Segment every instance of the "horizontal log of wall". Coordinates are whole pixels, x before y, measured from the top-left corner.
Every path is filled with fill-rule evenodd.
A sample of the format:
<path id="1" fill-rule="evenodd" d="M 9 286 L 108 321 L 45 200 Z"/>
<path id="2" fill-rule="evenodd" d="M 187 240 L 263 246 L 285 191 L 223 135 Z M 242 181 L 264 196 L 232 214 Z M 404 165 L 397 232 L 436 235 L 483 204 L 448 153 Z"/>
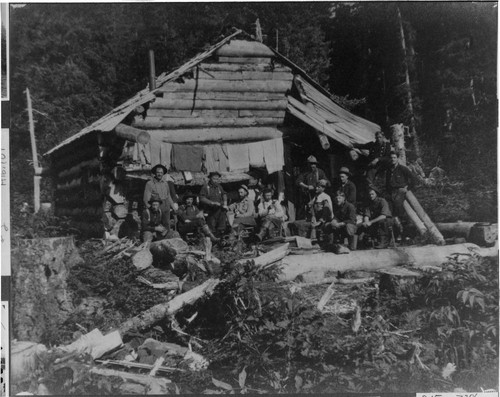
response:
<path id="1" fill-rule="evenodd" d="M 171 93 L 157 92 L 157 99 L 151 103 L 150 107 L 163 107 L 156 105 L 160 98 L 164 98 L 170 101 L 183 99 L 192 101 L 205 100 L 230 101 L 279 101 L 284 99 L 284 93 L 258 92 L 238 92 L 224 91 L 220 92 L 214 91 L 197 91 L 195 92 L 179 92 Z"/>
<path id="2" fill-rule="evenodd" d="M 211 118 L 207 117 L 191 118 L 174 118 L 148 117 L 144 120 L 135 121 L 133 124 L 139 128 L 149 129 L 168 128 L 206 127 L 231 127 L 264 126 L 276 126 L 282 124 L 284 119 L 283 117 L 255 117 L 221 118 Z"/>
<path id="3" fill-rule="evenodd" d="M 93 169 L 94 168 L 98 168 L 100 164 L 100 163 L 97 157 L 84 161 L 68 169 L 61 171 L 58 175 L 59 178 L 64 178 L 69 176 L 73 174 L 77 174 L 81 172 L 83 168 Z"/>
<path id="4" fill-rule="evenodd" d="M 134 142 L 140 143 L 141 144 L 145 144 L 149 143 L 150 138 L 149 134 L 145 131 L 120 123 L 115 127 L 114 132 L 118 137 Z"/>
<path id="5" fill-rule="evenodd" d="M 222 63 L 226 63 L 245 64 L 270 64 L 271 62 L 271 58 L 263 57 L 258 58 L 256 57 L 226 57 L 222 56 L 217 59 Z"/>
<path id="6" fill-rule="evenodd" d="M 165 130 L 150 130 L 149 132 L 153 141 L 161 141 L 171 143 L 219 142 L 236 141 L 260 141 L 279 138 L 282 138 L 283 134 L 275 128 L 269 127 L 249 127 L 247 128 L 211 128 L 189 129 L 183 129 L 167 131 Z"/>
<path id="7" fill-rule="evenodd" d="M 285 66 L 275 64 L 274 66 L 269 63 L 265 64 L 244 64 L 224 63 L 220 62 L 218 63 L 203 63 L 199 65 L 199 68 L 209 72 L 214 71 L 248 71 L 271 72 L 291 72 L 291 69 Z"/>
<path id="8" fill-rule="evenodd" d="M 261 94 L 260 96 L 255 98 L 257 100 L 237 100 L 237 98 L 229 99 L 230 100 L 208 99 L 208 100 L 199 98 L 198 95 L 194 98 L 186 99 L 179 99 L 174 97 L 158 98 L 151 105 L 147 114 L 151 116 L 151 109 L 187 109 L 191 110 L 210 109 L 224 109 L 233 110 L 248 109 L 271 110 L 285 110 L 287 106 L 288 102 L 285 96 L 282 93 L 280 100 L 271 100 L 267 99 L 265 94 Z"/>
<path id="9" fill-rule="evenodd" d="M 218 56 L 239 57 L 272 57 L 276 54 L 268 47 L 260 42 L 256 41 L 232 40 L 220 48 L 214 53 Z"/>
<path id="10" fill-rule="evenodd" d="M 191 110 L 163 109 L 150 109 L 148 112 L 148 117 L 184 118 L 216 118 L 227 117 L 229 118 L 246 117 L 284 118 L 285 114 L 285 110 L 238 110 L 216 109 Z"/>
<path id="11" fill-rule="evenodd" d="M 207 91 L 255 92 L 265 92 L 284 93 L 291 89 L 292 83 L 291 81 L 272 80 L 268 81 L 251 80 L 245 81 L 219 80 L 207 79 L 189 79 L 182 83 L 168 83 L 159 88 L 158 91 L 163 92 Z"/>
<path id="12" fill-rule="evenodd" d="M 255 80 L 259 80 L 263 81 L 274 80 L 289 81 L 293 80 L 293 73 L 286 71 L 244 71 L 240 70 L 230 71 L 209 71 L 201 68 L 194 74 L 198 79 L 232 80 L 238 81 Z"/>

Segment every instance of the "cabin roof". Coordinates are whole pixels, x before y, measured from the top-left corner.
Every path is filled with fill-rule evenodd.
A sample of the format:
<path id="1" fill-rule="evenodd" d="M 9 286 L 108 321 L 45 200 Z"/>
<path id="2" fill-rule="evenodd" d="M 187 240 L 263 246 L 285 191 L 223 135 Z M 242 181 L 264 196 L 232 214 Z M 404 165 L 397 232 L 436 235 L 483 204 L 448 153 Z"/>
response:
<path id="1" fill-rule="evenodd" d="M 294 83 L 300 93 L 301 101 L 297 100 L 290 95 L 285 95 L 288 100 L 287 111 L 318 131 L 346 146 L 350 147 L 354 144 L 361 144 L 373 140 L 375 132 L 381 130 L 378 125 L 355 115 L 343 108 L 331 99 L 331 94 L 308 76 L 306 72 L 284 56 L 263 44 L 257 47 L 263 57 L 273 55 L 283 64 L 290 67 L 295 75 Z M 147 87 L 125 102 L 104 116 L 48 151 L 44 155 L 52 155 L 60 149 L 95 131 L 107 132 L 112 130 L 120 123 L 136 108 L 155 99 L 157 94 L 166 84 L 174 81 L 211 56 L 219 49 L 223 56 L 223 47 L 238 36 L 243 36 L 247 41 L 249 36 L 241 30 L 236 31 L 208 49 L 194 57 L 177 69 L 169 74 L 163 73 L 156 78 L 156 89 L 151 91 Z"/>

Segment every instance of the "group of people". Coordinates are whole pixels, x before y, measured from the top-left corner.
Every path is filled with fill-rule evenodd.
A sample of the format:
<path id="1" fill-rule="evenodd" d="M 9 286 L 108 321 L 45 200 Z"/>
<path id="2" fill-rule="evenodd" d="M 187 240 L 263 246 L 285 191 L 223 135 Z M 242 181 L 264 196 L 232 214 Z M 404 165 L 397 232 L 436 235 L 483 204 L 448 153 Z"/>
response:
<path id="1" fill-rule="evenodd" d="M 230 234 L 236 235 L 244 228 L 254 229 L 259 227 L 255 237 L 261 240 L 276 230 L 280 230 L 282 223 L 285 219 L 285 212 L 279 202 L 273 198 L 273 190 L 262 186 L 259 180 L 255 175 L 251 175 L 249 185 L 241 185 L 238 189 L 238 198 L 232 203 L 228 205 L 228 196 L 220 182 L 221 174 L 217 172 L 210 172 L 207 183 L 203 185 L 198 196 L 188 193 L 184 195 L 182 205 L 177 204 L 177 196 L 173 182 L 167 174 L 167 169 L 161 165 L 156 165 L 152 169 L 153 178 L 146 183 L 143 199 L 145 208 L 142 217 L 142 237 L 144 242 L 167 238 L 171 228 L 171 216 L 172 209 L 177 218 L 177 229 L 180 235 L 184 236 L 190 233 L 199 233 L 210 238 L 213 242 L 217 242 L 230 228 Z"/>
<path id="2" fill-rule="evenodd" d="M 347 238 L 350 250 L 357 250 L 358 240 L 367 234 L 379 242 L 374 248 L 386 248 L 389 243 L 389 233 L 392 229 L 399 237 L 402 232 L 401 220 L 404 215 L 404 201 L 408 190 L 414 188 L 414 177 L 409 168 L 400 163 L 398 154 L 390 150 L 390 144 L 383 139 L 382 133 L 377 133 L 376 140 L 362 148 L 366 153 L 366 173 L 368 202 L 358 205 L 356 185 L 350 180 L 351 174 L 347 167 L 340 167 L 338 179 L 332 184 L 326 177 L 325 172 L 318 167 L 318 162 L 314 156 L 309 156 L 308 161 L 309 169 L 297 178 L 297 184 L 301 191 L 303 206 L 306 212 L 305 219 L 293 222 L 293 226 L 298 234 L 311 236 L 315 233 L 317 238 L 325 243 L 342 245 Z M 380 193 L 374 184 L 375 177 L 385 171 L 387 200 Z"/>
<path id="3" fill-rule="evenodd" d="M 398 154 L 392 151 L 390 145 L 379 131 L 375 141 L 351 151 L 353 158 L 364 156 L 363 168 L 366 172 L 368 202 L 360 204 L 356 185 L 351 180 L 351 171 L 346 167 L 341 167 L 337 178 L 331 183 L 313 155 L 307 157 L 308 170 L 298 176 L 296 183 L 300 191 L 300 198 L 303 205 L 299 205 L 298 216 L 303 219 L 290 222 L 291 233 L 313 237 L 314 233 L 319 241 L 334 244 L 347 241 L 351 250 L 357 249 L 358 240 L 367 233 L 379 242 L 376 248 L 386 248 L 389 242 L 389 230 L 395 230 L 400 234 L 403 229 L 400 220 L 404 214 L 404 203 L 406 192 L 414 187 L 414 179 L 411 171 L 399 162 Z M 183 236 L 189 233 L 200 233 L 215 242 L 228 232 L 236 235 L 243 230 L 252 230 L 257 240 L 263 240 L 269 236 L 275 236 L 287 218 L 285 209 L 274 196 L 274 191 L 263 186 L 255 175 L 251 175 L 248 185 L 240 185 L 237 190 L 238 198 L 232 203 L 228 204 L 228 195 L 221 184 L 221 175 L 217 172 L 210 173 L 198 196 L 190 193 L 184 195 L 182 205 L 177 205 L 178 199 L 173 182 L 164 166 L 156 165 L 152 170 L 153 178 L 146 183 L 143 200 L 145 207 L 142 218 L 143 241 L 165 238 L 170 231 L 170 215 L 172 210 L 176 215 L 178 232 Z M 386 179 L 386 200 L 374 185 L 375 177 L 384 172 Z"/>

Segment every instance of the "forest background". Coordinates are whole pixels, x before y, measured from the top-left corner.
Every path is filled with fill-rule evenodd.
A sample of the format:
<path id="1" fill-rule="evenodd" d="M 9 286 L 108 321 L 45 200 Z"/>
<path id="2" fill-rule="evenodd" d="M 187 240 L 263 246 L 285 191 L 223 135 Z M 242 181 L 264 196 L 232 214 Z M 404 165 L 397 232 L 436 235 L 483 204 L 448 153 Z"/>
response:
<path id="1" fill-rule="evenodd" d="M 355 113 L 381 125 L 385 132 L 392 123 L 404 123 L 417 133 L 426 172 L 438 165 L 452 178 L 474 188 L 497 189 L 497 2 L 491 2 L 388 2 L 336 3 L 326 2 L 256 3 L 29 4 L 10 9 L 11 115 L 11 198 L 14 207 L 24 201 L 32 202 L 33 178 L 25 88 L 29 88 L 32 96 L 39 156 L 43 166 L 45 161 L 41 154 L 99 118 L 146 86 L 148 70 L 148 49 L 155 50 L 157 73 L 171 71 L 196 54 L 231 32 L 233 26 L 254 35 L 257 18 L 262 29 L 263 42 L 292 60 L 332 93 L 334 98 Z M 50 199 L 50 192 L 43 192 L 42 201 Z M 410 95 L 412 107 L 407 106 Z"/>

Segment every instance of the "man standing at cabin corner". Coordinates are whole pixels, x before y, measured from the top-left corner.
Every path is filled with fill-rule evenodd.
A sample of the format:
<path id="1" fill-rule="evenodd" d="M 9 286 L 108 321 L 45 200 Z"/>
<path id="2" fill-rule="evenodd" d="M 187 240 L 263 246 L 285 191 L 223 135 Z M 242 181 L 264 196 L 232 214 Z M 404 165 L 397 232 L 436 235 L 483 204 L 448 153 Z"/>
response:
<path id="1" fill-rule="evenodd" d="M 149 202 L 152 196 L 158 197 L 162 202 L 160 209 L 167 215 L 167 219 L 170 219 L 170 210 L 172 207 L 174 211 L 178 211 L 178 206 L 173 199 L 171 189 L 167 180 L 166 181 L 167 168 L 160 164 L 154 166 L 151 170 L 153 178 L 146 183 L 143 198 L 144 208 L 149 208 Z"/>
<path id="2" fill-rule="evenodd" d="M 227 195 L 220 183 L 221 175 L 219 172 L 210 172 L 209 177 L 209 182 L 202 187 L 199 194 L 200 202 L 208 214 L 206 221 L 211 231 L 218 237 L 223 234 L 226 228 Z"/>
<path id="3" fill-rule="evenodd" d="M 299 220 L 305 217 L 305 206 L 315 195 L 316 188 L 317 184 L 320 180 L 327 180 L 327 186 L 329 186 L 329 182 L 324 171 L 317 167 L 318 161 L 314 156 L 310 155 L 307 159 L 308 166 L 309 170 L 299 175 L 297 179 L 297 184 L 300 188 L 301 205 L 299 205 L 299 209 L 302 213 L 299 212 L 298 216 Z"/>

